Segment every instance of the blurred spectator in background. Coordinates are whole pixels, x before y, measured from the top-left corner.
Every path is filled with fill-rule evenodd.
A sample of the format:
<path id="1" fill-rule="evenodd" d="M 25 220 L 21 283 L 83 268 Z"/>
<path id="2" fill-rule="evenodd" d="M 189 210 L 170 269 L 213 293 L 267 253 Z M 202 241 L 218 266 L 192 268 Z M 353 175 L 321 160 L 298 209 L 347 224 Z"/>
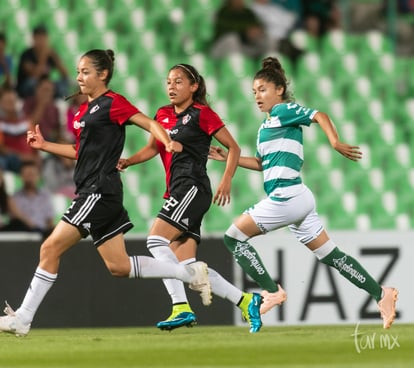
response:
<path id="1" fill-rule="evenodd" d="M 16 173 L 18 173 L 20 169 L 21 162 L 19 158 L 16 154 L 10 153 L 8 152 L 6 147 L 4 145 L 4 138 L 3 133 L 0 129 L 0 169 L 4 171 L 12 171 Z"/>
<path id="2" fill-rule="evenodd" d="M 67 107 L 66 114 L 66 132 L 64 133 L 65 139 L 69 141 L 70 142 L 74 142 L 75 140 L 75 136 L 73 124 L 74 117 L 79 108 L 82 103 L 87 101 L 87 95 L 79 94 L 71 98 Z"/>
<path id="3" fill-rule="evenodd" d="M 352 2 L 350 8 L 349 14 L 350 24 L 350 28 L 353 32 L 362 33 L 373 30 L 378 31 L 387 36 L 395 42 L 395 50 L 397 55 L 406 56 L 410 56 L 414 55 L 414 0 L 382 0 L 384 1 L 366 2 Z"/>
<path id="4" fill-rule="evenodd" d="M 21 54 L 19 62 L 17 80 L 17 89 L 18 93 L 21 98 L 25 98 L 34 95 L 35 87 L 41 77 L 45 75 L 50 75 L 53 70 L 57 70 L 60 76 L 59 80 L 55 81 L 56 87 L 55 92 L 57 97 L 62 97 L 66 95 L 69 84 L 68 75 L 66 68 L 55 50 L 50 47 L 47 29 L 44 26 L 40 25 L 33 29 L 33 45 Z"/>
<path id="5" fill-rule="evenodd" d="M 23 111 L 15 89 L 11 87 L 5 87 L 0 90 L 0 130 L 2 134 L 2 150 L 4 154 L 15 156 L 13 159 L 13 164 L 3 166 L 3 169 L 18 172 L 20 171 L 20 162 L 28 160 L 37 160 L 39 157 L 38 153 L 29 146 L 26 141 L 26 132 L 30 129 L 31 124 L 27 116 Z"/>
<path id="6" fill-rule="evenodd" d="M 7 55 L 6 51 L 6 47 L 7 43 L 6 36 L 4 33 L 0 33 L 0 86 L 5 86 L 9 87 L 13 86 L 12 71 L 12 59 L 11 55 Z"/>
<path id="7" fill-rule="evenodd" d="M 240 53 L 250 57 L 258 58 L 262 56 L 266 51 L 267 44 L 263 25 L 254 12 L 245 4 L 244 0 L 225 0 L 215 15 L 214 33 L 211 50 L 211 56 L 214 58 L 221 58 L 233 53 Z"/>
<path id="8" fill-rule="evenodd" d="M 301 18 L 302 12 L 302 4 L 303 0 L 272 0 L 271 2 L 277 5 L 281 6 L 287 10 L 292 12 L 298 15 L 299 18 Z"/>
<path id="9" fill-rule="evenodd" d="M 307 33 L 317 38 L 320 38 L 325 35 L 328 31 L 340 28 L 341 24 L 341 14 L 336 0 L 313 0 L 311 1 L 302 1 L 303 19 L 303 26 Z"/>
<path id="10" fill-rule="evenodd" d="M 50 192 L 54 194 L 61 194 L 68 198 L 73 199 L 75 196 L 75 191 L 76 187 L 73 179 L 76 160 L 66 158 L 62 156 L 49 155 L 43 160 L 42 170 L 43 186 Z M 58 143 L 66 144 L 71 143 L 66 141 L 61 140 Z"/>
<path id="11" fill-rule="evenodd" d="M 25 99 L 24 102 L 23 108 L 25 112 L 30 118 L 31 124 L 39 124 L 45 138 L 46 139 L 55 142 L 60 139 L 61 135 L 60 113 L 54 97 L 55 87 L 53 83 L 46 74 L 41 77 L 36 86 L 34 95 Z"/>
<path id="12" fill-rule="evenodd" d="M 36 162 L 31 161 L 27 161 L 22 163 L 20 174 L 22 183 L 22 188 L 14 193 L 12 197 L 19 213 L 24 214 L 24 218 L 12 220 L 8 226 L 4 227 L 5 231 L 21 231 L 40 232 L 44 238 L 50 233 L 54 226 L 54 211 L 52 205 L 52 199 L 51 194 L 44 189 L 40 187 L 40 171 Z"/>
<path id="13" fill-rule="evenodd" d="M 379 28 L 384 32 L 388 31 L 390 35 L 394 35 L 396 44 L 396 48 L 397 54 L 404 56 L 410 56 L 414 55 L 414 0 L 383 0 L 383 8 L 382 12 L 383 16 L 382 26 Z M 387 16 L 387 12 L 394 13 L 396 16 L 393 21 L 392 17 Z"/>
<path id="14" fill-rule="evenodd" d="M 10 231 L 16 226 L 13 224 L 23 224 L 25 220 L 24 216 L 18 209 L 13 198 L 9 194 L 6 187 L 6 183 L 3 170 L 2 171 L 0 167 L 0 231 Z"/>
<path id="15" fill-rule="evenodd" d="M 271 0 L 255 0 L 249 5 L 264 26 L 267 42 L 268 42 L 266 51 L 267 53 L 278 52 L 287 56 L 294 63 L 303 52 L 293 44 L 289 38 L 290 34 L 298 23 L 299 18 L 299 14 L 288 10 L 281 5 L 272 3 Z"/>

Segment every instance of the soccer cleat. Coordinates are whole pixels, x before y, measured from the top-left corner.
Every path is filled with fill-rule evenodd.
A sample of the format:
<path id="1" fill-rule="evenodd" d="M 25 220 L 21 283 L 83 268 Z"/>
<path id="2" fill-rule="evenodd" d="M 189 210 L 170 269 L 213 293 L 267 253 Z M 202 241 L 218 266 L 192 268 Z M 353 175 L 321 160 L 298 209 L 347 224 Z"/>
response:
<path id="1" fill-rule="evenodd" d="M 170 316 L 165 320 L 157 323 L 157 327 L 163 330 L 168 330 L 170 331 L 176 328 L 183 327 L 183 326 L 192 327 L 197 323 L 196 317 L 188 303 L 184 303 L 178 304 L 173 305 L 172 312 Z"/>
<path id="2" fill-rule="evenodd" d="M 386 329 L 390 328 L 395 319 L 396 313 L 396 302 L 398 298 L 398 290 L 394 288 L 390 287 L 382 287 L 383 293 L 383 297 L 378 303 L 378 307 L 381 314 L 381 318 L 383 319 L 383 328 Z"/>
<path id="3" fill-rule="evenodd" d="M 211 304 L 212 301 L 211 286 L 209 281 L 207 264 L 199 261 L 200 262 L 195 262 L 186 266 L 191 269 L 192 279 L 189 284 L 190 289 L 194 290 L 199 292 L 202 300 L 203 305 L 207 306 Z"/>
<path id="4" fill-rule="evenodd" d="M 262 302 L 262 298 L 259 294 L 255 293 L 251 294 L 243 293 L 243 299 L 239 306 L 242 312 L 243 318 L 249 323 L 250 327 L 250 332 L 252 333 L 259 332 L 260 328 L 261 328 L 262 324 L 260 313 L 260 306 Z"/>
<path id="5" fill-rule="evenodd" d="M 177 328 L 185 326 L 188 327 L 193 327 L 197 322 L 195 314 L 192 312 L 183 312 L 176 314 L 174 317 L 170 316 L 167 320 L 158 322 L 157 327 L 162 330 L 166 330 L 170 331 Z"/>
<path id="6" fill-rule="evenodd" d="M 287 300 L 287 295 L 280 285 L 278 285 L 279 290 L 277 292 L 271 293 L 265 290 L 261 292 L 262 298 L 263 296 L 263 301 L 260 307 L 260 314 L 264 314 L 277 305 L 279 305 L 283 303 L 283 302 Z"/>
<path id="7" fill-rule="evenodd" d="M 6 301 L 6 306 L 4 310 L 5 316 L 0 316 L 0 331 L 14 334 L 17 336 L 23 336 L 27 335 L 30 330 L 31 324 L 24 324 L 20 319 L 15 313 L 8 303 Z"/>

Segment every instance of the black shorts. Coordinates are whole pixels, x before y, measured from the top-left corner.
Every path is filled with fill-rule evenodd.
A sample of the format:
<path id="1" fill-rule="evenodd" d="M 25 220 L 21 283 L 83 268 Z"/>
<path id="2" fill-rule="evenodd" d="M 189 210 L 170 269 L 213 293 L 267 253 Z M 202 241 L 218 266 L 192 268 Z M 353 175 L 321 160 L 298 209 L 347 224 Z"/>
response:
<path id="1" fill-rule="evenodd" d="M 212 198 L 212 194 L 193 185 L 194 186 L 182 186 L 179 190 L 175 190 L 165 202 L 157 217 L 161 218 L 178 229 L 183 231 L 183 234 L 179 237 L 189 237 L 195 239 L 199 244 L 200 240 L 200 234 L 201 222 L 204 215 L 208 210 L 211 204 Z"/>
<path id="2" fill-rule="evenodd" d="M 73 200 L 71 205 L 63 215 L 61 219 L 66 222 L 76 227 L 84 238 L 90 234 L 96 247 L 120 233 L 125 233 L 133 227 L 127 212 L 123 206 L 123 200 L 122 195 L 107 195 L 95 193 L 85 193 L 80 195 Z"/>

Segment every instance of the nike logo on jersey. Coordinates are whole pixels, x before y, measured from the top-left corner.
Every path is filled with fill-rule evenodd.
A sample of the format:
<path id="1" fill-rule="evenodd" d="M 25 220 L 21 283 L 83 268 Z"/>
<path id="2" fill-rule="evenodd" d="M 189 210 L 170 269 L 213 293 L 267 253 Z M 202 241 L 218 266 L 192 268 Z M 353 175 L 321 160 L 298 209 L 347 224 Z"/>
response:
<path id="1" fill-rule="evenodd" d="M 92 114 L 96 112 L 100 108 L 99 105 L 95 105 L 90 111 L 90 114 Z"/>

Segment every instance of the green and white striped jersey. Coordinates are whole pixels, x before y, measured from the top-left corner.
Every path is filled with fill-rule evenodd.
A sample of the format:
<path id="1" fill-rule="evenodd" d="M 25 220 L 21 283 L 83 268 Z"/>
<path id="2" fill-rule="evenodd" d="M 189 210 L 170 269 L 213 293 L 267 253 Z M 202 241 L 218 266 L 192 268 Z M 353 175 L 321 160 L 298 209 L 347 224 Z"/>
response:
<path id="1" fill-rule="evenodd" d="M 266 193 L 271 199 L 281 201 L 286 200 L 300 193 L 303 189 L 302 180 L 300 176 L 300 172 L 303 164 L 303 134 L 301 125 L 309 126 L 313 118 L 318 111 L 313 109 L 306 108 L 296 103 L 282 103 L 274 106 L 264 121 L 259 129 L 257 139 L 257 149 L 256 156 L 261 159 L 262 163 L 264 180 L 264 189 Z"/>

